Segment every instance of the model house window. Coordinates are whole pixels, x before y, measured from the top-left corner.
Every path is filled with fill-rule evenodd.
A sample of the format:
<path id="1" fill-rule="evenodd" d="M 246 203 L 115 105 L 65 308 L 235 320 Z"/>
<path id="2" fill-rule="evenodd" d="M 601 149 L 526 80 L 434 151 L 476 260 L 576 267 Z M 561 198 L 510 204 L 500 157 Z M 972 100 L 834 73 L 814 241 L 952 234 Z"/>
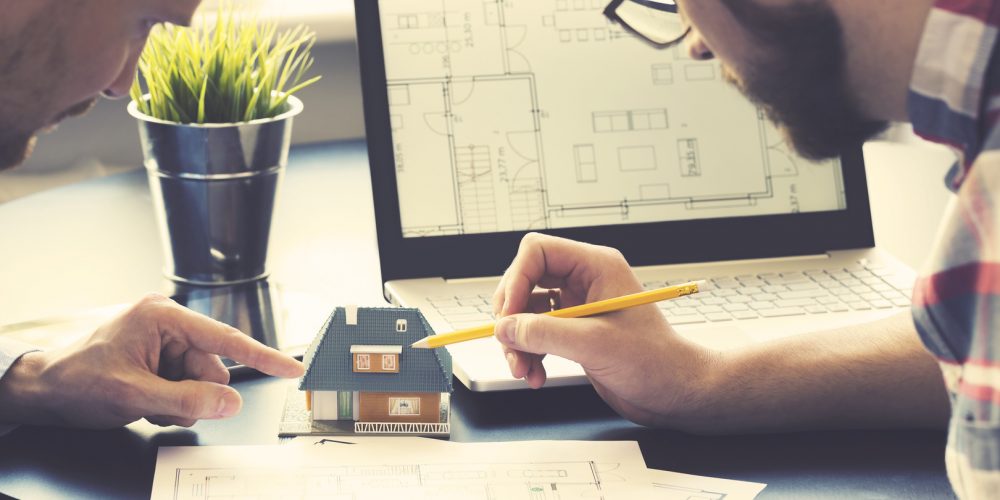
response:
<path id="1" fill-rule="evenodd" d="M 375 374 L 382 373 L 398 373 L 401 360 L 402 346 L 396 345 L 351 345 L 351 351 L 353 362 L 354 372 Z"/>
<path id="2" fill-rule="evenodd" d="M 420 415 L 420 398 L 389 398 L 389 414 L 392 416 L 413 416 Z"/>
<path id="3" fill-rule="evenodd" d="M 396 371 L 396 355 L 391 354 L 382 355 L 382 371 Z"/>
<path id="4" fill-rule="evenodd" d="M 405 319 L 398 319 L 396 323 L 396 331 L 400 333 L 405 333 L 407 330 L 407 320 Z"/>
<path id="5" fill-rule="evenodd" d="M 370 354 L 357 354 L 357 370 L 371 370 L 370 363 Z"/>

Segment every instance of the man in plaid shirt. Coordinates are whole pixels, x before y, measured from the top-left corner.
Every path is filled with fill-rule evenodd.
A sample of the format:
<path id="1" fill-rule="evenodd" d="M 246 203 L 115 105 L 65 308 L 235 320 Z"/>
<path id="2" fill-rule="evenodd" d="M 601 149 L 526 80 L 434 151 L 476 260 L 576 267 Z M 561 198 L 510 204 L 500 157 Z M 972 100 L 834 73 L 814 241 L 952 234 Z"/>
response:
<path id="1" fill-rule="evenodd" d="M 613 19 L 661 48 L 683 41 L 693 58 L 719 58 L 730 80 L 760 105 L 802 155 L 827 158 L 884 130 L 888 123 L 909 121 L 923 138 L 952 147 L 959 161 L 945 182 L 957 195 L 944 217 L 936 246 L 915 287 L 912 314 L 844 330 L 800 336 L 742 350 L 714 352 L 679 338 L 654 306 L 594 318 L 566 319 L 514 314 L 528 309 L 534 286 L 561 288 L 564 306 L 642 290 L 620 252 L 541 235 L 528 235 L 495 295 L 496 313 L 506 316 L 496 328 L 514 375 L 539 388 L 545 381 L 541 357 L 550 352 L 581 362 L 599 393 L 622 414 L 637 422 L 705 433 L 780 431 L 812 428 L 949 427 L 946 463 L 955 492 L 966 498 L 1000 498 L 1000 211 L 993 199 L 1000 196 L 1000 52 L 996 48 L 1000 18 L 1000 0 L 617 0 L 608 7 Z M 683 29 L 677 32 L 675 20 L 661 23 L 665 12 L 682 15 Z"/>

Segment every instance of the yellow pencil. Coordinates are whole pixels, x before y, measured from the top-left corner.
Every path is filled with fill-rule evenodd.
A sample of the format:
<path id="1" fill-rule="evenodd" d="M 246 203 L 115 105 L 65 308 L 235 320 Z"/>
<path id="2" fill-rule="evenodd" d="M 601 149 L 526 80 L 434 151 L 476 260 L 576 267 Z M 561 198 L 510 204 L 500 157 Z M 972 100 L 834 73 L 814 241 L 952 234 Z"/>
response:
<path id="1" fill-rule="evenodd" d="M 550 316 L 561 318 L 575 318 L 591 316 L 685 296 L 697 293 L 705 286 L 705 281 L 695 281 L 673 286 L 608 299 L 544 313 Z M 491 323 L 480 326 L 438 335 L 431 335 L 412 344 L 412 348 L 435 348 L 456 343 L 493 336 L 495 328 L 495 323 Z"/>

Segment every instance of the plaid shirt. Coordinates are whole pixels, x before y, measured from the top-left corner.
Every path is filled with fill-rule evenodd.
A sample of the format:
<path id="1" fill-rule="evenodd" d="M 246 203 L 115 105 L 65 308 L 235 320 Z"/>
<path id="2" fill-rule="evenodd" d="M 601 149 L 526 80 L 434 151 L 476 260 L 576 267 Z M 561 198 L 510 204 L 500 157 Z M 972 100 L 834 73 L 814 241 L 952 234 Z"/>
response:
<path id="1" fill-rule="evenodd" d="M 1000 207 L 993 206 L 1000 201 L 1000 63 L 997 45 L 1000 22 L 1000 0 L 937 0 L 929 18 L 920 47 L 910 92 L 910 116 L 916 132 L 922 137 L 951 147 L 960 159 L 945 180 L 956 195 L 944 217 L 935 248 L 915 287 L 913 311 L 916 324 L 925 345 L 938 358 L 953 405 L 945 460 L 955 493 L 964 498 L 1000 498 Z"/>

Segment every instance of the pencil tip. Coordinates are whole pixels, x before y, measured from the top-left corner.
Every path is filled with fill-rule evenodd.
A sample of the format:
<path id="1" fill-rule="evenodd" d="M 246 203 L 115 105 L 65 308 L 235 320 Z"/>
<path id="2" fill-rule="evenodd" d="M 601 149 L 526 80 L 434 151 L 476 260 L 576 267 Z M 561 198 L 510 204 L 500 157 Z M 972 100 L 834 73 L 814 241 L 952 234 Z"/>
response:
<path id="1" fill-rule="evenodd" d="M 410 348 L 417 348 L 424 349 L 429 347 L 429 343 L 427 338 L 425 338 L 413 343 Z"/>

